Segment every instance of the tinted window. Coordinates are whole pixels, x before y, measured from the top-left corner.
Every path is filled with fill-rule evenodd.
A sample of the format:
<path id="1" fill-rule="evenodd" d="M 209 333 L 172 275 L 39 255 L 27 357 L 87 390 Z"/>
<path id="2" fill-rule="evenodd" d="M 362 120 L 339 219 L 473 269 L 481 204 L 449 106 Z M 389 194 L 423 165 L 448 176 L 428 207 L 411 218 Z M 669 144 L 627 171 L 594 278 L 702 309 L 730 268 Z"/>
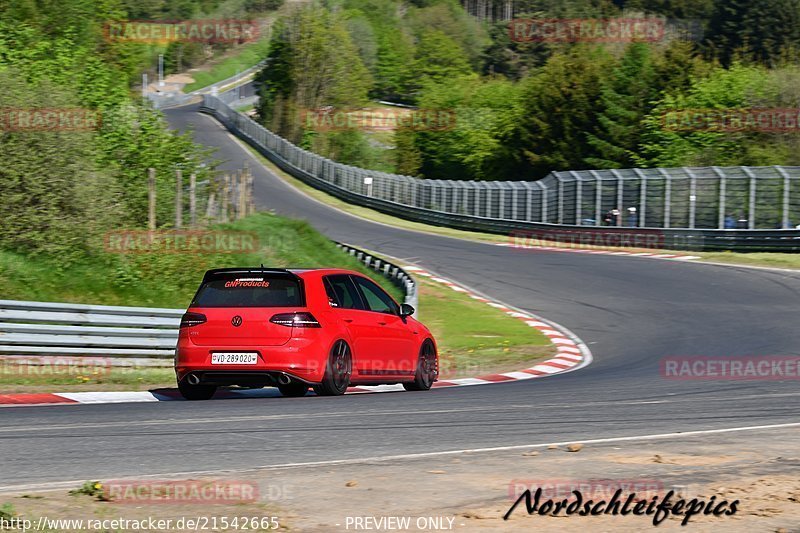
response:
<path id="1" fill-rule="evenodd" d="M 345 275 L 336 275 L 334 276 L 325 276 L 324 281 L 329 301 L 335 307 L 345 309 L 364 309 L 364 306 L 356 288 L 349 276 Z"/>
<path id="2" fill-rule="evenodd" d="M 300 283 L 297 279 L 288 277 L 274 276 L 248 276 L 244 277 L 213 280 L 202 285 L 192 302 L 192 306 L 209 307 L 300 307 L 305 305 Z"/>
<path id="3" fill-rule="evenodd" d="M 398 314 L 399 310 L 397 305 L 388 294 L 383 291 L 378 285 L 368 279 L 354 276 L 355 283 L 357 284 L 363 296 L 369 310 L 384 313 Z"/>

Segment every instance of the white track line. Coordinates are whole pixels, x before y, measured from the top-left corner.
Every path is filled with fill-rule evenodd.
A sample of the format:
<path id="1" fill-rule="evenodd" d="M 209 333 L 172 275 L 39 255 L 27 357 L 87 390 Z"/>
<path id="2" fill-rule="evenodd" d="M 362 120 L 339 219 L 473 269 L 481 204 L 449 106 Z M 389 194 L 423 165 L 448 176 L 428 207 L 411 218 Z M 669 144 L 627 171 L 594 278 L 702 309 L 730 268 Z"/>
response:
<path id="1" fill-rule="evenodd" d="M 222 474 L 241 473 L 310 467 L 363 464 L 408 460 L 431 457 L 522 450 L 534 448 L 545 448 L 551 446 L 564 446 L 575 443 L 588 444 L 607 444 L 611 443 L 677 439 L 697 436 L 765 430 L 770 430 L 800 427 L 800 422 L 768 425 L 750 426 L 642 435 L 613 437 L 593 439 L 576 439 L 564 441 L 495 447 L 464 449 L 348 459 L 266 465 L 245 469 L 191 471 L 142 475 L 135 478 L 114 478 L 122 481 L 129 479 L 158 479 L 201 476 L 210 476 Z M 85 479 L 80 480 L 33 484 L 0 486 L 0 493 L 55 490 L 61 488 L 73 488 L 85 482 Z"/>

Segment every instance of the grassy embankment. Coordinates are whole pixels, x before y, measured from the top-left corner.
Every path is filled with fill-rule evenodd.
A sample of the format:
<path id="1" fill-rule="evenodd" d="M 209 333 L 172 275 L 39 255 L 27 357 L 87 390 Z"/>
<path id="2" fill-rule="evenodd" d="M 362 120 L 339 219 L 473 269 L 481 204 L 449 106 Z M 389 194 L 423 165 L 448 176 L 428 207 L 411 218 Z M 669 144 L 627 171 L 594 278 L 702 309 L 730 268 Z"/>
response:
<path id="1" fill-rule="evenodd" d="M 255 42 L 243 45 L 231 53 L 221 58 L 188 73 L 195 81 L 183 87 L 183 91 L 187 93 L 207 87 L 213 84 L 231 77 L 257 64 L 267 56 L 269 44 L 266 38 Z"/>

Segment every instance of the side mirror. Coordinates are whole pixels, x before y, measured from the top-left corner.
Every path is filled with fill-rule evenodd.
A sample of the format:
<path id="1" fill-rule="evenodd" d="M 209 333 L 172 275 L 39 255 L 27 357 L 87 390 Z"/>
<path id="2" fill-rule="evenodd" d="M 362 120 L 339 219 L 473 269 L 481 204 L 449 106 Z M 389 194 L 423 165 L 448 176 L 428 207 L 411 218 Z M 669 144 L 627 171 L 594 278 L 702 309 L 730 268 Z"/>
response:
<path id="1" fill-rule="evenodd" d="M 411 305 L 404 303 L 400 305 L 400 317 L 406 318 L 405 317 L 413 315 L 415 313 L 415 309 Z"/>

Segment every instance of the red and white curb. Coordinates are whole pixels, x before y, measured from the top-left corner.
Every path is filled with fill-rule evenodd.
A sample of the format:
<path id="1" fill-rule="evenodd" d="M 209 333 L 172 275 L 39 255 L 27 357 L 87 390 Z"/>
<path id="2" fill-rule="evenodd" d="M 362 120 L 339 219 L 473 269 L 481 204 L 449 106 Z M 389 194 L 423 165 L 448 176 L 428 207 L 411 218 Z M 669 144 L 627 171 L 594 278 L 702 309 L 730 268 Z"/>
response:
<path id="1" fill-rule="evenodd" d="M 480 385 L 533 379 L 555 375 L 583 368 L 592 362 L 592 357 L 588 347 L 566 328 L 531 313 L 521 311 L 491 300 L 451 281 L 414 266 L 404 266 L 405 270 L 434 281 L 502 311 L 544 334 L 557 348 L 557 355 L 531 367 L 511 372 L 485 375 L 476 377 L 442 380 L 434 383 L 433 388 L 441 388 Z M 165 389 L 152 391 L 110 392 L 38 393 L 22 394 L 0 394 L 0 407 L 45 405 L 129 403 L 170 401 L 182 399 L 176 389 Z M 254 398 L 277 397 L 281 394 L 274 388 L 251 390 L 221 390 L 215 395 L 215 399 Z M 403 385 L 388 385 L 349 387 L 347 394 L 371 393 L 403 391 Z"/>
<path id="2" fill-rule="evenodd" d="M 491 300 L 465 287 L 415 266 L 404 266 L 403 269 L 415 275 L 424 277 L 502 311 L 512 317 L 518 319 L 547 336 L 557 349 L 556 356 L 531 367 L 512 372 L 485 375 L 471 378 L 463 378 L 437 381 L 433 384 L 434 388 L 477 385 L 533 379 L 563 373 L 585 367 L 592 362 L 591 353 L 586 345 L 570 331 L 562 326 L 531 313 L 525 312 Z M 377 392 L 403 390 L 402 385 L 383 385 L 374 387 L 358 387 L 352 392 Z"/>
<path id="3" fill-rule="evenodd" d="M 701 258 L 698 256 L 664 253 L 603 250 L 557 247 L 530 245 L 522 245 L 504 242 L 494 243 L 497 246 L 508 247 L 523 250 L 550 251 L 570 253 L 579 253 L 601 255 L 642 257 L 649 258 L 688 261 L 699 259 Z"/>

